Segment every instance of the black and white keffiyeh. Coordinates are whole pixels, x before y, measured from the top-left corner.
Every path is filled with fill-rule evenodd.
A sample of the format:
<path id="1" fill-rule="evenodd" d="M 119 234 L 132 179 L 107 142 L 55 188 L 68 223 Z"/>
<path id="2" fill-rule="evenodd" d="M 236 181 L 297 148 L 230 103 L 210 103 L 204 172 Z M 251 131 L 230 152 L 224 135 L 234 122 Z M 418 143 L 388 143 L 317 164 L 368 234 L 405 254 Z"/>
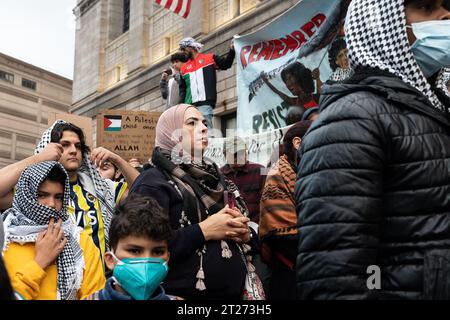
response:
<path id="1" fill-rule="evenodd" d="M 16 243 L 26 243 L 35 242 L 39 233 L 47 229 L 50 218 L 54 218 L 55 222 L 60 218 L 63 220 L 62 226 L 64 234 L 68 241 L 63 250 L 59 255 L 57 259 L 57 300 L 76 300 L 78 290 L 81 286 L 85 264 L 83 254 L 79 244 L 79 237 L 82 230 L 73 224 L 69 218 L 67 210 L 70 194 L 70 190 L 69 179 L 65 170 L 59 162 L 52 161 L 32 165 L 23 171 L 17 184 L 12 207 L 5 212 L 6 218 L 4 222 L 5 234 L 5 245 L 4 250 L 8 250 L 8 246 L 11 242 Z M 38 189 L 40 185 L 46 178 L 48 174 L 56 166 L 66 174 L 66 180 L 64 186 L 64 190 L 63 207 L 59 212 L 53 208 L 43 205 L 38 202 Z"/>
<path id="2" fill-rule="evenodd" d="M 104 227 L 104 233 L 106 248 L 107 250 L 109 247 L 109 228 L 113 214 L 115 205 L 115 196 L 114 191 L 105 179 L 103 179 L 98 171 L 89 159 L 89 155 L 86 151 L 83 155 L 81 166 L 77 173 L 79 177 L 80 181 L 84 188 L 92 185 L 94 195 L 99 201 Z M 54 127 L 58 125 L 65 124 L 66 122 L 62 120 L 57 120 L 53 125 L 44 132 L 35 150 L 35 154 L 37 154 L 43 150 L 51 141 L 51 134 Z"/>
<path id="3" fill-rule="evenodd" d="M 406 26 L 406 18 L 404 0 L 353 0 L 350 5 L 345 24 L 345 30 L 350 63 L 352 69 L 359 67 L 372 67 L 387 71 L 397 76 L 423 94 L 436 109 L 446 113 L 450 113 L 450 106 L 444 104 L 440 101 L 425 77 L 414 57 L 407 37 Z"/>
<path id="4" fill-rule="evenodd" d="M 351 77 L 353 74 L 353 70 L 349 68 L 347 69 L 343 69 L 339 67 L 331 74 L 331 75 L 329 79 L 330 81 L 337 82 L 342 82 L 347 79 Z"/>
<path id="5" fill-rule="evenodd" d="M 450 83 L 450 67 L 447 67 L 442 70 L 436 81 L 436 87 L 442 90 L 446 95 L 450 97 L 450 93 L 449 89 Z"/>

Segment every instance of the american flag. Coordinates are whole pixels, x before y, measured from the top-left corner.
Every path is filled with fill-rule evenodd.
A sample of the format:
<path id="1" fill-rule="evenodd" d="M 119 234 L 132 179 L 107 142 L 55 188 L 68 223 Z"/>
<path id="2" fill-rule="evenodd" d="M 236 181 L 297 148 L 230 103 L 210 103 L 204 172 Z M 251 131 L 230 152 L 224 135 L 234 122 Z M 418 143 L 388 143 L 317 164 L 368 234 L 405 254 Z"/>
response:
<path id="1" fill-rule="evenodd" d="M 170 10 L 186 19 L 188 16 L 190 12 L 191 0 L 155 0 L 156 3 Z"/>

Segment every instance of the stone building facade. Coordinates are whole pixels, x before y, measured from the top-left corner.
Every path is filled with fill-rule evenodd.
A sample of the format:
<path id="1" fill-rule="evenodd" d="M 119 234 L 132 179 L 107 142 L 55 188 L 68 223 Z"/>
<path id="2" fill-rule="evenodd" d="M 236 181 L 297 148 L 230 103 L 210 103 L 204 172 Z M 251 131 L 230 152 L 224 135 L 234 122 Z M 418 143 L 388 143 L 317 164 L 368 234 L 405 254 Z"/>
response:
<path id="1" fill-rule="evenodd" d="M 63 77 L 11 57 L 0 53 L 0 168 L 23 159 L 33 154 L 36 144 L 44 130 L 48 127 L 48 112 L 67 113 L 71 105 L 72 93 L 72 81 Z"/>
<path id="2" fill-rule="evenodd" d="M 74 11 L 77 21 L 72 113 L 95 118 L 100 111 L 106 109 L 116 109 L 158 111 L 164 111 L 164 102 L 160 94 L 159 85 L 162 70 L 168 67 L 171 54 L 177 50 L 179 41 L 184 37 L 191 36 L 204 44 L 203 52 L 213 52 L 220 55 L 228 51 L 231 40 L 235 34 L 246 34 L 261 27 L 296 4 L 299 0 L 193 0 L 189 17 L 185 19 L 159 6 L 152 0 L 79 0 Z M 237 104 L 236 85 L 236 66 L 228 70 L 218 72 L 217 84 L 218 97 L 214 115 L 214 126 L 225 132 L 225 128 L 234 128 Z M 94 133 L 97 127 L 93 120 Z"/>

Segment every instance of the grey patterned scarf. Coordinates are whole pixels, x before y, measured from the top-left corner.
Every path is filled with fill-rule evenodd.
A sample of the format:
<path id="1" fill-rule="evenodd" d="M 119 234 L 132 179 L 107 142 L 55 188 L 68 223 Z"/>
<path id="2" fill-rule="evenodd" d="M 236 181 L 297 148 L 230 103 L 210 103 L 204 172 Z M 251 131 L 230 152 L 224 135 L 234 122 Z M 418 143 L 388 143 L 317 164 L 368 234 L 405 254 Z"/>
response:
<path id="1" fill-rule="evenodd" d="M 61 164 L 53 161 L 49 161 L 32 165 L 23 171 L 17 185 L 12 207 L 5 212 L 6 218 L 4 223 L 5 231 L 5 246 L 4 250 L 8 250 L 9 243 L 24 243 L 35 242 L 39 233 L 47 229 L 50 218 L 54 218 L 56 222 L 60 217 L 63 222 L 62 226 L 64 234 L 68 241 L 63 250 L 59 255 L 57 259 L 57 300 L 73 300 L 77 299 L 77 293 L 82 284 L 84 265 L 84 258 L 79 243 L 79 237 L 81 229 L 72 224 L 67 214 L 67 210 L 70 194 L 70 190 L 69 179 L 65 170 Z M 57 167 L 63 171 L 66 175 L 66 179 L 64 187 L 64 192 L 63 207 L 59 212 L 54 209 L 38 203 L 38 189 L 40 185 L 45 179 L 53 167 Z"/>
<path id="2" fill-rule="evenodd" d="M 353 0 L 350 5 L 345 24 L 345 30 L 350 63 L 352 69 L 359 67 L 372 67 L 387 71 L 397 76 L 423 94 L 434 108 L 446 113 L 450 113 L 450 106 L 443 104 L 433 90 L 420 68 L 414 57 L 407 37 L 406 26 L 406 18 L 404 0 Z"/>
<path id="3" fill-rule="evenodd" d="M 343 69 L 339 67 L 331 74 L 331 75 L 329 79 L 330 81 L 337 82 L 342 82 L 347 79 L 351 77 L 353 74 L 353 70 L 349 68 L 347 69 Z"/>
<path id="4" fill-rule="evenodd" d="M 441 89 L 446 95 L 450 97 L 450 93 L 449 89 L 450 83 L 450 67 L 448 67 L 443 69 L 437 79 L 436 83 L 436 87 Z"/>
<path id="5" fill-rule="evenodd" d="M 104 227 L 104 232 L 106 248 L 108 251 L 109 245 L 109 229 L 115 206 L 115 200 L 114 193 L 111 189 L 106 180 L 101 177 L 98 171 L 92 163 L 90 162 L 88 153 L 84 153 L 83 156 L 81 166 L 77 173 L 84 188 L 88 185 L 92 185 L 94 189 L 94 195 L 99 201 Z M 40 141 L 35 150 L 35 154 L 41 152 L 45 147 L 45 146 L 51 142 L 51 132 L 56 125 L 65 124 L 66 122 L 62 120 L 57 120 L 53 125 L 44 132 Z"/>

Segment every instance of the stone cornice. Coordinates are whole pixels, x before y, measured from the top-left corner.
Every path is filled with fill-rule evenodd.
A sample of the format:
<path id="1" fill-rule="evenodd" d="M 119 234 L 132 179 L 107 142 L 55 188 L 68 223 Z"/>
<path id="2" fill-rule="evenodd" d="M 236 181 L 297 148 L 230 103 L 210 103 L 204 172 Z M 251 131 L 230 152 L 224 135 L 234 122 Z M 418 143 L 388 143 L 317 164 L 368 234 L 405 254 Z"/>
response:
<path id="1" fill-rule="evenodd" d="M 73 10 L 74 15 L 78 18 L 85 14 L 90 9 L 98 2 L 101 0 L 82 0 Z"/>

